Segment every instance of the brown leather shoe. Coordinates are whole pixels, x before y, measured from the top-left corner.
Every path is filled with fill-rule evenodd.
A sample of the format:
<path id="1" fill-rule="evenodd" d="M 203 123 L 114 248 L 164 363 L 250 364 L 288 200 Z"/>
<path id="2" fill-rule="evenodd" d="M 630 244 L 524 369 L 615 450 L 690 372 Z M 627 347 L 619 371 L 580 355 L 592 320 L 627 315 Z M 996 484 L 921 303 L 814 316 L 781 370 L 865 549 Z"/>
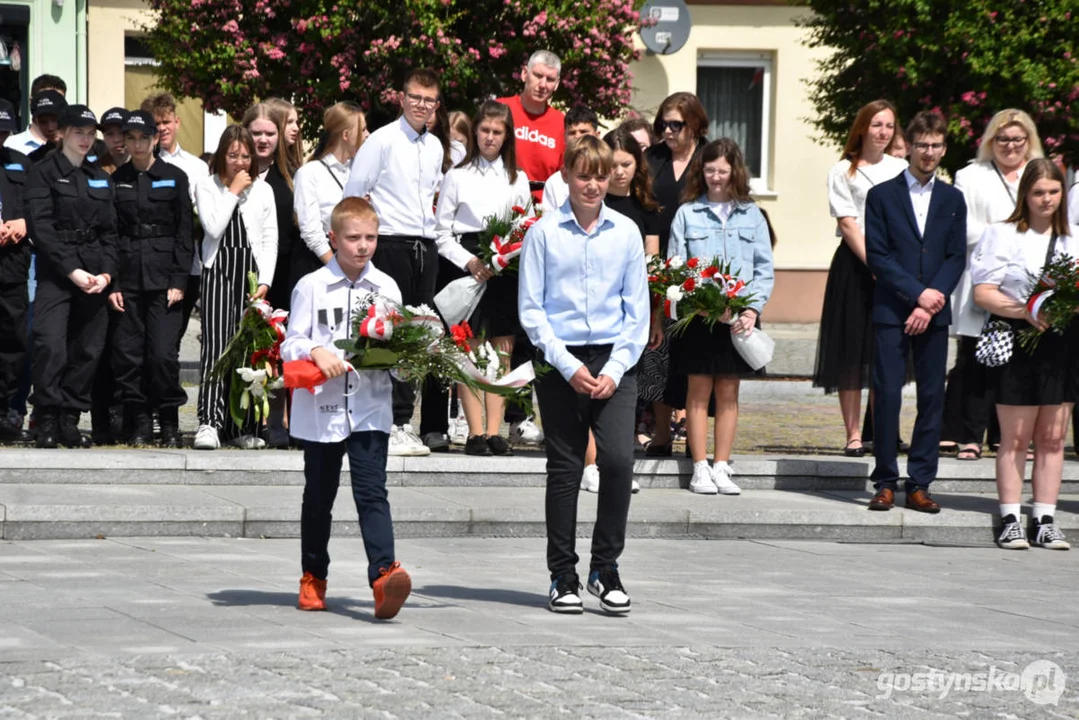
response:
<path id="1" fill-rule="evenodd" d="M 895 491 L 888 488 L 882 488 L 878 490 L 869 503 L 868 509 L 875 511 L 889 511 L 894 505 L 894 501 Z"/>
<path id="2" fill-rule="evenodd" d="M 933 514 L 941 512 L 941 506 L 931 498 L 927 491 L 919 488 L 911 492 L 906 493 L 906 498 L 905 507 L 920 512 Z"/>

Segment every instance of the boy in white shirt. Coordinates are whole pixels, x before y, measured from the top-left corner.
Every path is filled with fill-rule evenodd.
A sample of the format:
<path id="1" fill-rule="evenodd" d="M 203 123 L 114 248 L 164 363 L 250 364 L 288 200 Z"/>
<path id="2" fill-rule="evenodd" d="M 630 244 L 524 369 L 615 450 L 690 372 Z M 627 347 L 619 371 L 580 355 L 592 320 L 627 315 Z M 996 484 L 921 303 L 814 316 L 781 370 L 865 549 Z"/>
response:
<path id="1" fill-rule="evenodd" d="M 305 484 L 301 520 L 301 559 L 303 572 L 298 604 L 300 610 L 324 610 L 332 511 L 340 480 L 342 458 L 348 453 L 353 493 L 368 561 L 368 577 L 373 590 L 376 619 L 394 618 L 411 591 L 411 579 L 394 556 L 393 529 L 386 488 L 386 461 L 392 420 L 390 375 L 387 371 L 348 371 L 343 352 L 333 341 L 349 337 L 353 314 L 361 310 L 359 304 L 372 292 L 400 304 L 402 297 L 396 282 L 370 262 L 378 243 L 379 219 L 370 203 L 356 196 L 343 199 L 333 210 L 329 238 L 336 255 L 324 267 L 303 277 L 295 287 L 282 355 L 285 361 L 310 359 L 328 380 L 314 393 L 305 389 L 294 390 L 290 434 L 304 441 Z"/>

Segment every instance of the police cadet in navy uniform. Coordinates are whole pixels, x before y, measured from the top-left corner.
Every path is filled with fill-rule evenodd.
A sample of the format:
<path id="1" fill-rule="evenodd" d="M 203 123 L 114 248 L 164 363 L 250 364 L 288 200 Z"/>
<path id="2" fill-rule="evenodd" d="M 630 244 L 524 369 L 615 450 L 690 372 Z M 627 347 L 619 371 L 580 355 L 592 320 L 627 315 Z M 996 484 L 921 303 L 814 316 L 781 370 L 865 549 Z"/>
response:
<path id="1" fill-rule="evenodd" d="M 123 124 L 125 148 L 131 160 L 113 172 L 119 244 L 119 273 L 110 289 L 109 302 L 120 315 L 113 342 L 111 361 L 123 410 L 125 440 L 133 446 L 152 444 L 151 410 L 159 409 L 162 446 L 181 448 L 178 411 L 188 398 L 180 383 L 179 340 L 183 317 L 183 298 L 193 257 L 193 214 L 185 171 L 156 158 L 153 151 L 157 128 L 152 114 L 135 110 Z"/>
<path id="2" fill-rule="evenodd" d="M 69 447 L 89 447 L 91 443 L 77 430 L 80 413 L 90 409 L 92 380 L 104 348 L 107 319 L 106 291 L 117 271 L 117 241 L 113 186 L 108 174 L 88 161 L 87 156 L 96 139 L 97 119 L 86 105 L 69 105 L 60 116 L 61 147 L 32 168 L 25 197 L 30 229 L 38 254 L 37 270 L 38 282 L 34 306 L 33 369 L 34 393 L 32 401 L 38 416 L 36 445 L 45 449 L 59 444 Z"/>
<path id="3" fill-rule="evenodd" d="M 27 285 L 31 253 L 24 213 L 24 193 L 31 162 L 24 154 L 8 147 L 0 148 L 0 440 L 16 440 L 22 437 L 21 423 L 17 427 L 8 416 L 8 403 L 17 386 L 19 374 L 26 362 L 29 299 Z M 13 105 L 0 99 L 0 146 L 16 128 Z"/>

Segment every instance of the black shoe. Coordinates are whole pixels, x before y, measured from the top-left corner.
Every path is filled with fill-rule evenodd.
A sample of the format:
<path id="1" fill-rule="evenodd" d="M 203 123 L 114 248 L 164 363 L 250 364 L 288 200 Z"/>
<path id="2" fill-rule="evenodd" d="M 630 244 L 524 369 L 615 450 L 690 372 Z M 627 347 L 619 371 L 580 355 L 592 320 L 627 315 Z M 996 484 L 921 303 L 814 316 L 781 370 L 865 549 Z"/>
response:
<path id="1" fill-rule="evenodd" d="M 448 452 L 450 448 L 449 439 L 445 433 L 437 432 L 428 432 L 423 435 L 421 439 L 424 445 L 428 447 L 431 452 Z"/>
<path id="2" fill-rule="evenodd" d="M 135 447 L 143 447 L 153 445 L 153 440 L 152 425 L 150 417 L 146 412 L 136 412 L 132 418 L 130 412 L 125 412 L 125 424 L 130 424 L 130 431 L 126 436 L 128 444 Z"/>
<path id="3" fill-rule="evenodd" d="M 581 587 L 578 576 L 574 573 L 566 573 L 552 581 L 549 592 L 548 609 L 553 612 L 567 614 L 583 614 L 583 603 L 579 594 Z"/>
<path id="4" fill-rule="evenodd" d="M 645 449 L 645 457 L 671 457 L 673 453 L 673 447 L 671 442 L 661 444 L 653 442 L 650 442 Z"/>
<path id="5" fill-rule="evenodd" d="M 602 570 L 594 570 L 590 573 L 587 588 L 590 593 L 599 599 L 601 608 L 607 612 L 615 614 L 624 614 L 630 612 L 631 602 L 621 583 L 619 574 L 616 565 Z"/>
<path id="6" fill-rule="evenodd" d="M 472 435 L 466 440 L 465 447 L 465 454 L 475 456 L 489 456 L 492 454 L 486 438 L 480 435 Z"/>
<path id="7" fill-rule="evenodd" d="M 52 449 L 58 446 L 57 434 L 58 432 L 58 424 L 57 417 L 52 411 L 39 411 L 36 423 L 35 442 L 35 447 L 43 449 Z"/>
<path id="8" fill-rule="evenodd" d="M 88 448 L 92 446 L 91 440 L 83 435 L 78 429 L 79 411 L 63 411 L 60 416 L 59 420 L 57 436 L 61 445 L 70 448 Z"/>
<path id="9" fill-rule="evenodd" d="M 16 425 L 16 418 L 20 417 L 16 414 L 2 414 L 0 417 L 0 442 L 17 442 L 21 440 L 23 433 L 21 419 Z"/>
<path id="10" fill-rule="evenodd" d="M 513 452 L 507 440 L 498 435 L 488 437 L 486 442 L 491 454 L 497 456 L 504 456 L 513 455 Z"/>
<path id="11" fill-rule="evenodd" d="M 897 450 L 899 454 L 905 454 L 909 453 L 911 447 L 910 444 L 904 441 L 900 438 L 897 442 Z"/>
<path id="12" fill-rule="evenodd" d="M 161 446 L 167 448 L 182 448 L 183 444 L 182 435 L 179 430 L 178 409 L 174 407 L 170 408 L 161 408 L 158 413 L 161 430 L 160 436 L 161 440 Z"/>

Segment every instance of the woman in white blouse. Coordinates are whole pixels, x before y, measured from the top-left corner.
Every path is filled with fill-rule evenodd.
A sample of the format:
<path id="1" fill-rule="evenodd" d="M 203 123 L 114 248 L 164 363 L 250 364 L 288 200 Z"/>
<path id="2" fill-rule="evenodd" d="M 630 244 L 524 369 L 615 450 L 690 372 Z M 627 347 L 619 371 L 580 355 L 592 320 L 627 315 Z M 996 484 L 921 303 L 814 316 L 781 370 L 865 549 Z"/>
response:
<path id="1" fill-rule="evenodd" d="M 254 299 L 264 299 L 272 283 L 276 267 L 278 234 L 274 193 L 266 182 L 257 178 L 256 151 L 251 133 L 240 125 L 231 125 L 223 132 L 213 161 L 212 174 L 198 183 L 195 189 L 196 208 L 205 235 L 202 242 L 201 311 L 202 334 L 198 407 L 199 426 L 194 443 L 195 449 L 215 449 L 220 446 L 221 435 L 234 436 L 236 445 L 249 449 L 266 446 L 246 426 L 243 434 L 236 437 L 237 430 L 228 415 L 229 381 L 209 382 L 210 371 L 235 333 L 249 298 L 247 276 L 250 271 L 257 273 L 258 285 Z"/>
<path id="2" fill-rule="evenodd" d="M 896 133 L 897 119 L 895 108 L 885 100 L 870 102 L 859 110 L 844 148 L 842 158 L 828 173 L 828 190 L 831 215 L 837 219 L 836 236 L 841 239 L 830 266 L 822 311 L 813 384 L 829 393 L 838 391 L 841 411 L 846 432 L 845 455 L 860 456 L 865 454 L 860 426 L 862 389 L 869 387 L 872 358 L 872 304 L 874 280 L 866 265 L 864 218 L 866 196 L 870 188 L 899 174 L 908 166 L 906 162 L 889 154 Z"/>
<path id="3" fill-rule="evenodd" d="M 1030 543 L 1052 549 L 1070 548 L 1053 518 L 1061 484 L 1066 430 L 1077 392 L 1076 324 L 1074 320 L 1062 335 L 1047 330 L 1032 353 L 1015 344 L 1010 361 L 990 371 L 1002 439 L 996 458 L 996 477 L 1003 528 L 996 542 L 1005 549 L 1026 549 Z M 988 226 L 972 255 L 971 274 L 974 302 L 995 317 L 1007 319 L 1016 333 L 1030 326 L 1045 331 L 1043 316 L 1033 317 L 1026 307 L 1033 288 L 1033 278 L 1040 276 L 1044 265 L 1057 253 L 1079 258 L 1079 240 L 1068 224 L 1064 196 L 1064 176 L 1051 160 L 1038 158 L 1028 163 L 1018 188 L 1017 206 L 1005 222 Z M 1020 508 L 1026 451 L 1033 439 L 1034 448 L 1032 528 L 1029 537 L 1022 526 Z"/>
<path id="4" fill-rule="evenodd" d="M 994 411 L 993 395 L 986 381 L 986 369 L 974 361 L 974 350 L 985 320 L 985 312 L 973 302 L 970 272 L 970 256 L 989 224 L 1003 221 L 1015 211 L 1018 186 L 1026 164 L 1032 159 L 1043 157 L 1042 146 L 1032 119 L 1024 111 L 1010 109 L 997 112 L 990 121 L 981 139 L 976 160 L 957 172 L 954 186 L 963 192 L 967 207 L 967 232 L 968 264 L 952 297 L 953 319 L 952 332 L 958 339 L 956 364 L 948 376 L 941 446 L 945 451 L 958 449 L 958 459 L 975 461 L 981 457 L 983 439 L 988 428 L 990 445 L 997 443 L 999 432 L 993 419 Z"/>
<path id="5" fill-rule="evenodd" d="M 436 243 L 439 255 L 487 286 L 479 305 L 469 321 L 476 339 L 483 335 L 501 353 L 507 370 L 515 339 L 520 330 L 517 308 L 517 276 L 510 274 L 495 275 L 478 255 L 479 249 L 479 234 L 485 227 L 487 217 L 506 215 L 513 206 L 528 207 L 530 198 L 528 177 L 516 165 L 513 119 L 508 107 L 494 101 L 486 101 L 480 107 L 473 121 L 475 144 L 462 163 L 445 174 L 439 195 L 436 210 Z M 500 396 L 488 394 L 481 398 L 459 385 L 458 393 L 470 429 L 464 450 L 471 455 L 511 455 L 509 443 L 499 435 L 504 403 Z M 486 408 L 486 434 L 482 417 Z"/>
<path id="6" fill-rule="evenodd" d="M 320 268 L 333 257 L 328 236 L 332 211 L 343 197 L 343 189 L 348 178 L 351 161 L 368 135 L 364 113 L 353 102 L 338 102 L 323 113 L 322 140 L 310 158 L 296 173 L 294 180 L 294 209 L 302 241 L 294 250 L 292 256 L 291 281 L 293 286 L 303 276 Z"/>

